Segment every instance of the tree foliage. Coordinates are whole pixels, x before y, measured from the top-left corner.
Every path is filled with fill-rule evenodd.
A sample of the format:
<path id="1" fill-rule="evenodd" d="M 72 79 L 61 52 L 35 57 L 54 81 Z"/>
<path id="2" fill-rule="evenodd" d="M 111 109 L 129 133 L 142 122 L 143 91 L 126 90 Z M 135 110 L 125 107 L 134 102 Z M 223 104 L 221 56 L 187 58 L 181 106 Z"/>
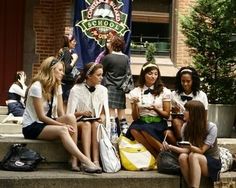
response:
<path id="1" fill-rule="evenodd" d="M 157 50 L 155 44 L 153 43 L 149 43 L 148 42 L 147 47 L 145 54 L 147 62 L 151 63 L 155 63 L 155 54 Z"/>
<path id="2" fill-rule="evenodd" d="M 192 8 L 190 15 L 183 17 L 181 21 L 182 31 L 186 37 L 186 43 L 190 50 L 189 51 L 193 58 L 193 62 L 202 79 L 202 88 L 207 94 L 210 103 L 216 103 L 229 104 L 236 103 L 236 77 L 235 79 L 236 71 L 236 0 L 196 0 L 196 4 Z"/>

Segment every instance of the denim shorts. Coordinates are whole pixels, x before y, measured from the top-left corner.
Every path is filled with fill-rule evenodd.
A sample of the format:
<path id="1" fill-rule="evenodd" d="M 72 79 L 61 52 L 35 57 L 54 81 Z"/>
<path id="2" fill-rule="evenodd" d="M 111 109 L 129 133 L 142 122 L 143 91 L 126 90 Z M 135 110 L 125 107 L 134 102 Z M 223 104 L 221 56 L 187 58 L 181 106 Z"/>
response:
<path id="1" fill-rule="evenodd" d="M 35 121 L 35 123 L 34 121 L 31 125 L 27 125 L 29 126 L 23 128 L 22 133 L 23 131 L 24 138 L 29 139 L 37 139 L 37 138 L 42 131 L 43 129 L 46 125 L 45 123 L 40 123 Z"/>

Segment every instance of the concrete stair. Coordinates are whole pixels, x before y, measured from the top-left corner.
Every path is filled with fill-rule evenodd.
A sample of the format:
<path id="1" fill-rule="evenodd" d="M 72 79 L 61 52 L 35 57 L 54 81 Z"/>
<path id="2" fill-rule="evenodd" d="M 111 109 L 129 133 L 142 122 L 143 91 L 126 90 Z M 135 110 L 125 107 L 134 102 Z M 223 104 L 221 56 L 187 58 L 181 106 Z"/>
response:
<path id="1" fill-rule="evenodd" d="M 94 188 L 92 187 L 101 188 L 123 188 L 121 187 L 130 188 L 153 188 L 151 187 L 160 188 L 187 188 L 182 177 L 156 173 L 158 171 L 142 171 L 134 172 L 121 170 L 117 173 L 88 174 L 81 172 L 70 172 L 68 163 L 69 155 L 62 145 L 60 141 L 50 141 L 32 140 L 24 139 L 21 133 L 21 125 L 10 123 L 0 124 L 0 161 L 2 159 L 12 144 L 19 143 L 26 143 L 28 147 L 40 153 L 40 154 L 47 159 L 39 165 L 37 171 L 31 172 L 20 172 L 0 171 L 0 188 L 60 188 L 68 187 L 73 188 Z M 232 138 L 219 138 L 218 141 L 219 145 L 229 148 L 231 152 L 236 153 L 236 139 Z M 221 181 L 227 185 L 232 184 L 236 188 L 236 172 L 227 172 L 221 174 Z M 202 178 L 201 187 L 202 188 L 214 187 L 212 182 L 210 182 L 208 178 Z M 131 118 L 129 109 L 126 112 Z"/>

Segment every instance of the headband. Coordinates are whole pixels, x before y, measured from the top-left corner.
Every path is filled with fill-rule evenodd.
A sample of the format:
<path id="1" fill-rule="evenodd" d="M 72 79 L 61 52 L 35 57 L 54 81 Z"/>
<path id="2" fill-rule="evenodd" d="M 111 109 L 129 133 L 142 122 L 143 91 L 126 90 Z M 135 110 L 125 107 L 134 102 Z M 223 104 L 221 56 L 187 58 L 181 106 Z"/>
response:
<path id="1" fill-rule="evenodd" d="M 186 72 L 192 73 L 192 70 L 190 69 L 183 69 L 181 72 L 181 73 Z"/>
<path id="2" fill-rule="evenodd" d="M 96 65 L 96 63 L 95 63 L 93 64 L 92 64 L 90 68 L 88 70 L 86 74 L 87 77 L 92 71 Z"/>
<path id="3" fill-rule="evenodd" d="M 158 68 L 158 66 L 156 64 L 150 63 L 148 64 L 144 66 L 143 66 L 142 70 L 145 71 L 146 68 L 150 67 L 154 67 Z"/>

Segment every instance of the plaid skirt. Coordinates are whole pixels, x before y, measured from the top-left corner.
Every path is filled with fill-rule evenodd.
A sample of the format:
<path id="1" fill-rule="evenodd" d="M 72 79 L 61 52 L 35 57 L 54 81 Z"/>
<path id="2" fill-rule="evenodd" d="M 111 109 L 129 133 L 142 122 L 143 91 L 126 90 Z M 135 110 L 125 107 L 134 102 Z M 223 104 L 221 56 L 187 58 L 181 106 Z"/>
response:
<path id="1" fill-rule="evenodd" d="M 125 93 L 121 90 L 116 88 L 118 87 L 115 86 L 107 86 L 108 92 L 108 96 L 109 108 L 116 109 L 125 109 L 126 107 L 126 100 Z"/>

